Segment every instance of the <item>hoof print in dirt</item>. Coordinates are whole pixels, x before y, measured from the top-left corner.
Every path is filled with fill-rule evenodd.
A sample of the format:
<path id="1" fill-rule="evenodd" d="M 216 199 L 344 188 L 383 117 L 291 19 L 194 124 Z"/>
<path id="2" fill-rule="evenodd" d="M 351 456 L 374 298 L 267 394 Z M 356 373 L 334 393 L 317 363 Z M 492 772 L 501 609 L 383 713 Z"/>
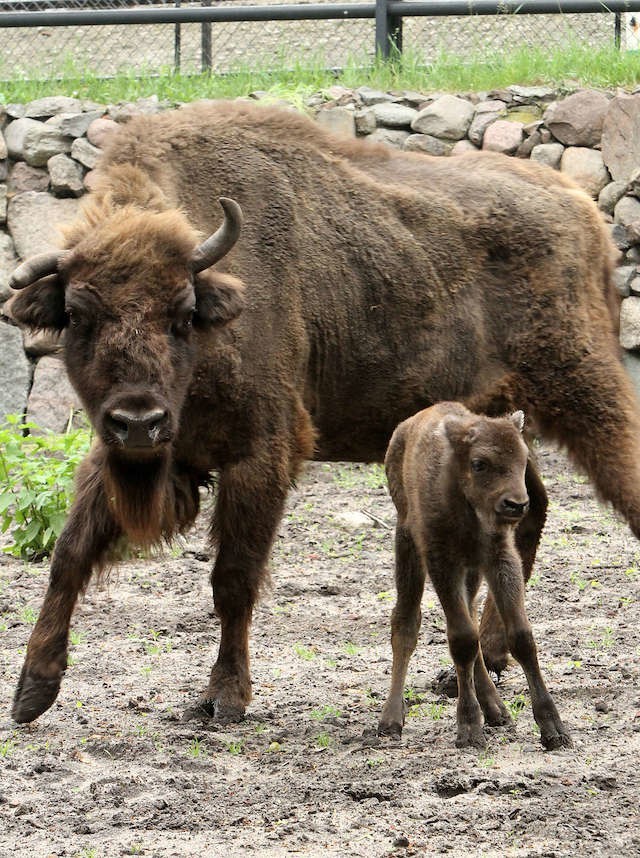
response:
<path id="1" fill-rule="evenodd" d="M 11 716 L 18 724 L 29 723 L 36 719 L 52 705 L 58 694 L 61 682 L 61 678 L 48 679 L 34 676 L 30 674 L 23 668 L 14 697 Z"/>

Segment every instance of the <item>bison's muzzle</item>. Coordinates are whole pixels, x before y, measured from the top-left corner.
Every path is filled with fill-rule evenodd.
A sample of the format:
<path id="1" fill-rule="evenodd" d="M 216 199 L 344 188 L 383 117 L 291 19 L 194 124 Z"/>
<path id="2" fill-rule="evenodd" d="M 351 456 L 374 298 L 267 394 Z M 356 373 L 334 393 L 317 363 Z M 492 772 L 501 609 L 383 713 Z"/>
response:
<path id="1" fill-rule="evenodd" d="M 161 443 L 168 440 L 167 433 L 169 418 L 167 409 L 155 408 L 143 413 L 139 413 L 118 408 L 110 411 L 104 415 L 103 424 L 108 439 L 120 444 L 125 448 L 133 451 L 148 448 L 152 448 Z"/>

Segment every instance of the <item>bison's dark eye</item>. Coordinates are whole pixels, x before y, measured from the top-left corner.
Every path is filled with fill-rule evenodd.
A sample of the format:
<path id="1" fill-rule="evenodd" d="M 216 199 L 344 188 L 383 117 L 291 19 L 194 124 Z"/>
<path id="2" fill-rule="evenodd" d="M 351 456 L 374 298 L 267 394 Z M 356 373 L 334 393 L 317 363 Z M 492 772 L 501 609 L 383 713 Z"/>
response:
<path id="1" fill-rule="evenodd" d="M 184 337 L 188 336 L 193 326 L 193 321 L 194 311 L 191 311 L 186 314 L 182 314 L 173 319 L 170 324 L 170 331 L 172 335 L 179 337 Z"/>
<path id="2" fill-rule="evenodd" d="M 488 464 L 486 460 L 482 459 L 472 459 L 471 462 L 471 470 L 476 473 L 480 473 L 488 469 Z"/>

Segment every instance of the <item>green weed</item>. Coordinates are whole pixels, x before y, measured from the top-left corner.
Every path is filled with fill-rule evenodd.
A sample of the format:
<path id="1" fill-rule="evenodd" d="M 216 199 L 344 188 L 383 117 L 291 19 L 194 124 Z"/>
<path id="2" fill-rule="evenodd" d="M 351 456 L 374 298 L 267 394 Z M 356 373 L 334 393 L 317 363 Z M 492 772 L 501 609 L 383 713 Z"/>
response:
<path id="1" fill-rule="evenodd" d="M 44 433 L 33 423 L 23 424 L 18 416 L 9 415 L 0 430 L 0 528 L 2 532 L 10 531 L 13 540 L 4 550 L 18 557 L 39 559 L 49 554 L 63 526 L 73 495 L 74 474 L 78 464 L 87 452 L 90 444 L 90 433 L 85 429 L 75 429 L 64 434 Z"/>

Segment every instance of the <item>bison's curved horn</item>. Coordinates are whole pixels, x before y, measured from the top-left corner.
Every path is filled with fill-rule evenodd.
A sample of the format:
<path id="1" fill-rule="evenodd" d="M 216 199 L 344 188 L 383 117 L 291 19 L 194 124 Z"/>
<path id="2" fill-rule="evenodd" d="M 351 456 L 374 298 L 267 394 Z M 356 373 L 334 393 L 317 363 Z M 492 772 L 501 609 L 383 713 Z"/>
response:
<path id="1" fill-rule="evenodd" d="M 60 262 L 68 255 L 68 251 L 50 251 L 52 252 L 42 253 L 27 260 L 23 263 L 14 271 L 9 280 L 9 285 L 12 289 L 17 290 L 25 288 L 41 278 L 57 272 Z"/>
<path id="2" fill-rule="evenodd" d="M 202 271 L 221 259 L 230 251 L 239 238 L 243 220 L 242 210 L 239 204 L 230 198 L 220 197 L 219 201 L 225 213 L 225 220 L 218 230 L 197 247 L 195 248 L 192 258 L 192 269 L 195 274 Z"/>

